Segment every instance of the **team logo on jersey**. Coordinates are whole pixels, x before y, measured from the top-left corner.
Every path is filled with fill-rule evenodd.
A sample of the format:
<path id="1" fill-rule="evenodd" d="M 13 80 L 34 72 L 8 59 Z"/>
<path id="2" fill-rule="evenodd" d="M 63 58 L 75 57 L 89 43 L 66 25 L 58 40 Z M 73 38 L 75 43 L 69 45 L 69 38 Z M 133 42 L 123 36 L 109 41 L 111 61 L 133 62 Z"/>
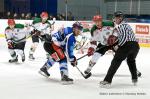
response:
<path id="1" fill-rule="evenodd" d="M 19 32 L 19 29 L 17 29 L 17 32 Z"/>

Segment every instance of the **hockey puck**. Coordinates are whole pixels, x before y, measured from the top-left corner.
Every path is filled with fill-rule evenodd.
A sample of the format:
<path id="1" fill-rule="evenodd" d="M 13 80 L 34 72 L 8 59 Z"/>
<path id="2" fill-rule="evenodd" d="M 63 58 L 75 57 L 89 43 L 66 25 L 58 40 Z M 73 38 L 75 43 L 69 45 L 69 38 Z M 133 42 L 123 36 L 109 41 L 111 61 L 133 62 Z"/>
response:
<path id="1" fill-rule="evenodd" d="M 139 77 L 141 77 L 142 73 L 141 75 L 141 72 L 138 72 L 137 75 Z"/>

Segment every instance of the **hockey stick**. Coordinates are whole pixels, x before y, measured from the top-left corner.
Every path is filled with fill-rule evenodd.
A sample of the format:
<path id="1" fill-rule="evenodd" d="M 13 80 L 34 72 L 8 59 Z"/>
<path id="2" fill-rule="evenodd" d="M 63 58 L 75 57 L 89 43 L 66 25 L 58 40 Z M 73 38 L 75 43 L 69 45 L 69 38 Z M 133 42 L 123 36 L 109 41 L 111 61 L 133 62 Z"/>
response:
<path id="1" fill-rule="evenodd" d="M 17 40 L 12 40 L 16 43 L 20 43 L 19 42 L 27 39 L 35 35 L 36 34 L 30 34 L 30 35 L 26 37 L 26 36 L 21 39 Z"/>
<path id="2" fill-rule="evenodd" d="M 87 79 L 93 74 L 91 73 L 90 73 L 86 75 L 78 68 L 80 67 L 75 66 L 82 76 L 86 79 Z M 77 59 L 78 60 L 79 60 L 89 55 L 87 54 L 84 55 Z M 101 49 L 105 47 L 106 46 L 103 46 L 97 49 L 96 50 L 96 51 Z"/>
<path id="3" fill-rule="evenodd" d="M 86 75 L 81 71 L 77 65 L 75 66 L 82 76 L 86 79 L 87 79 L 93 74 L 90 73 Z M 89 54 L 86 54 L 77 59 L 78 60 L 79 60 L 87 56 Z"/>
<path id="4" fill-rule="evenodd" d="M 84 75 L 82 71 L 76 66 L 75 66 L 77 69 L 85 79 L 89 78 L 92 74 L 90 73 L 86 75 Z"/>
<path id="5" fill-rule="evenodd" d="M 77 59 L 78 60 L 79 60 L 87 56 L 89 54 L 86 54 Z"/>
<path id="6" fill-rule="evenodd" d="M 82 56 L 77 59 L 78 60 L 79 60 L 89 55 L 87 54 L 86 54 Z M 95 50 L 95 52 L 105 47 L 106 46 L 103 46 Z"/>

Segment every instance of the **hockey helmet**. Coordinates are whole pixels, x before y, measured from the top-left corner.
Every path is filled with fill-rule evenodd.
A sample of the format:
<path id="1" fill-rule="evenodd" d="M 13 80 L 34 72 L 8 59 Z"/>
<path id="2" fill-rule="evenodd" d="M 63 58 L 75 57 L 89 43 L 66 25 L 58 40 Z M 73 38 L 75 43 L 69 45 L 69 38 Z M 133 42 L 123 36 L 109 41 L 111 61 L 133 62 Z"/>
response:
<path id="1" fill-rule="evenodd" d="M 114 13 L 114 17 L 120 17 L 124 18 L 124 16 L 123 12 L 119 11 L 118 11 Z"/>
<path id="2" fill-rule="evenodd" d="M 76 22 L 71 26 L 74 28 L 78 28 L 80 31 L 81 29 L 82 31 L 83 27 L 81 23 L 77 21 L 78 22 Z"/>
<path id="3" fill-rule="evenodd" d="M 48 13 L 46 12 L 42 12 L 40 16 L 42 18 L 48 17 Z"/>
<path id="4" fill-rule="evenodd" d="M 14 19 L 8 19 L 8 23 L 7 21 L 8 25 L 15 25 L 15 23 Z"/>
<path id="5" fill-rule="evenodd" d="M 100 15 L 97 15 L 93 16 L 93 21 L 102 21 L 102 16 Z"/>

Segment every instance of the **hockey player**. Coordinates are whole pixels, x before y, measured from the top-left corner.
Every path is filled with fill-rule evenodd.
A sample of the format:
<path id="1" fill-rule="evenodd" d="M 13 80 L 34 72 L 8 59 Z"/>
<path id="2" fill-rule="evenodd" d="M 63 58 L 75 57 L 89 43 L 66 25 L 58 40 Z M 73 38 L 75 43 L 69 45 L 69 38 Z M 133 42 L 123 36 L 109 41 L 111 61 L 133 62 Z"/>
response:
<path id="1" fill-rule="evenodd" d="M 110 35 L 112 35 L 113 28 L 114 26 L 113 22 L 109 21 L 107 22 L 103 22 L 102 20 L 102 16 L 98 15 L 97 15 L 93 17 L 93 21 L 95 24 L 91 29 L 91 37 L 92 35 L 90 43 L 91 45 L 88 50 L 88 56 L 92 56 L 92 58 L 89 63 L 89 65 L 85 71 L 84 72 L 85 74 L 89 74 L 90 73 L 92 68 L 96 63 L 100 57 L 102 57 L 105 53 L 107 51 L 111 49 L 112 47 L 113 46 L 109 46 L 107 43 L 107 40 Z M 98 42 L 98 46 L 97 44 Z"/>
<path id="2" fill-rule="evenodd" d="M 68 74 L 68 70 L 67 59 L 69 60 L 72 66 L 76 66 L 77 65 L 77 61 L 75 56 L 73 52 L 76 41 L 75 37 L 79 35 L 80 35 L 80 33 L 82 29 L 81 23 L 77 22 L 75 22 L 72 27 L 69 27 L 63 28 L 56 33 L 52 34 L 52 42 L 45 42 L 44 45 L 45 50 L 51 55 L 51 56 L 40 70 L 40 71 L 38 72 L 44 76 L 49 77 L 50 75 L 48 71 L 48 69 L 52 67 L 56 61 L 57 62 L 58 62 L 60 66 L 61 80 L 63 85 L 64 84 L 71 84 L 73 83 L 73 79 L 69 78 Z"/>
<path id="3" fill-rule="evenodd" d="M 121 64 L 123 60 L 127 59 L 127 64 L 131 73 L 131 78 L 134 85 L 138 82 L 137 72 L 136 63 L 136 57 L 138 54 L 140 47 L 139 49 L 139 45 L 137 41 L 136 40 L 135 34 L 134 33 L 130 25 L 125 22 L 124 19 L 124 14 L 122 12 L 118 11 L 114 13 L 114 18 L 115 22 L 117 25 L 114 30 L 113 32 L 116 32 L 118 34 L 117 39 L 118 37 L 118 42 L 116 46 L 116 50 L 115 54 L 108 71 L 106 76 L 105 76 L 104 80 L 100 82 L 100 86 L 103 87 L 109 87 L 111 85 L 113 77 L 115 74 L 117 70 Z M 110 43 L 111 45 L 115 43 L 114 40 L 112 43 L 110 40 Z"/>
<path id="4" fill-rule="evenodd" d="M 35 30 L 36 32 L 37 30 L 40 34 L 41 35 L 36 35 L 32 36 L 32 41 L 33 43 L 30 49 L 29 54 L 29 58 L 30 60 L 34 60 L 35 59 L 33 55 L 38 45 L 39 41 L 39 38 L 42 42 L 43 41 L 42 38 L 45 37 L 45 34 L 50 34 L 53 29 L 53 25 L 51 25 L 48 21 L 48 13 L 46 12 L 42 12 L 40 16 L 42 18 L 35 18 L 32 23 L 33 26 L 32 26 Z"/>
<path id="5" fill-rule="evenodd" d="M 111 44 L 108 44 L 108 39 L 111 38 L 110 40 L 114 40 L 117 39 L 117 33 L 112 33 L 114 28 L 114 23 L 110 21 L 106 22 L 104 22 L 102 21 L 102 17 L 99 15 L 97 15 L 93 17 L 93 20 L 95 24 L 91 29 L 91 37 L 92 35 L 91 42 L 90 40 L 91 45 L 88 50 L 88 56 L 92 56 L 91 61 L 90 59 L 89 65 L 85 71 L 83 72 L 88 75 L 90 72 L 91 74 L 91 71 L 93 67 L 97 62 L 99 58 L 103 56 L 108 50 L 113 50 L 115 53 L 116 47 L 117 46 L 113 46 L 116 44 L 109 45 Z M 140 73 L 137 69 L 137 74 L 139 78 L 141 75 L 141 71 Z M 97 47 L 97 43 L 99 43 L 98 45 Z"/>
<path id="6" fill-rule="evenodd" d="M 16 24 L 14 20 L 15 19 L 8 19 L 8 26 L 5 30 L 5 35 L 8 46 L 8 49 L 10 54 L 12 58 L 12 59 L 9 60 L 10 63 L 15 62 L 19 61 L 18 60 L 18 54 L 17 56 L 16 51 L 21 55 L 22 61 L 23 63 L 25 60 L 25 58 L 24 49 L 26 41 L 26 37 L 30 35 L 30 30 L 26 29 L 23 24 Z"/>

